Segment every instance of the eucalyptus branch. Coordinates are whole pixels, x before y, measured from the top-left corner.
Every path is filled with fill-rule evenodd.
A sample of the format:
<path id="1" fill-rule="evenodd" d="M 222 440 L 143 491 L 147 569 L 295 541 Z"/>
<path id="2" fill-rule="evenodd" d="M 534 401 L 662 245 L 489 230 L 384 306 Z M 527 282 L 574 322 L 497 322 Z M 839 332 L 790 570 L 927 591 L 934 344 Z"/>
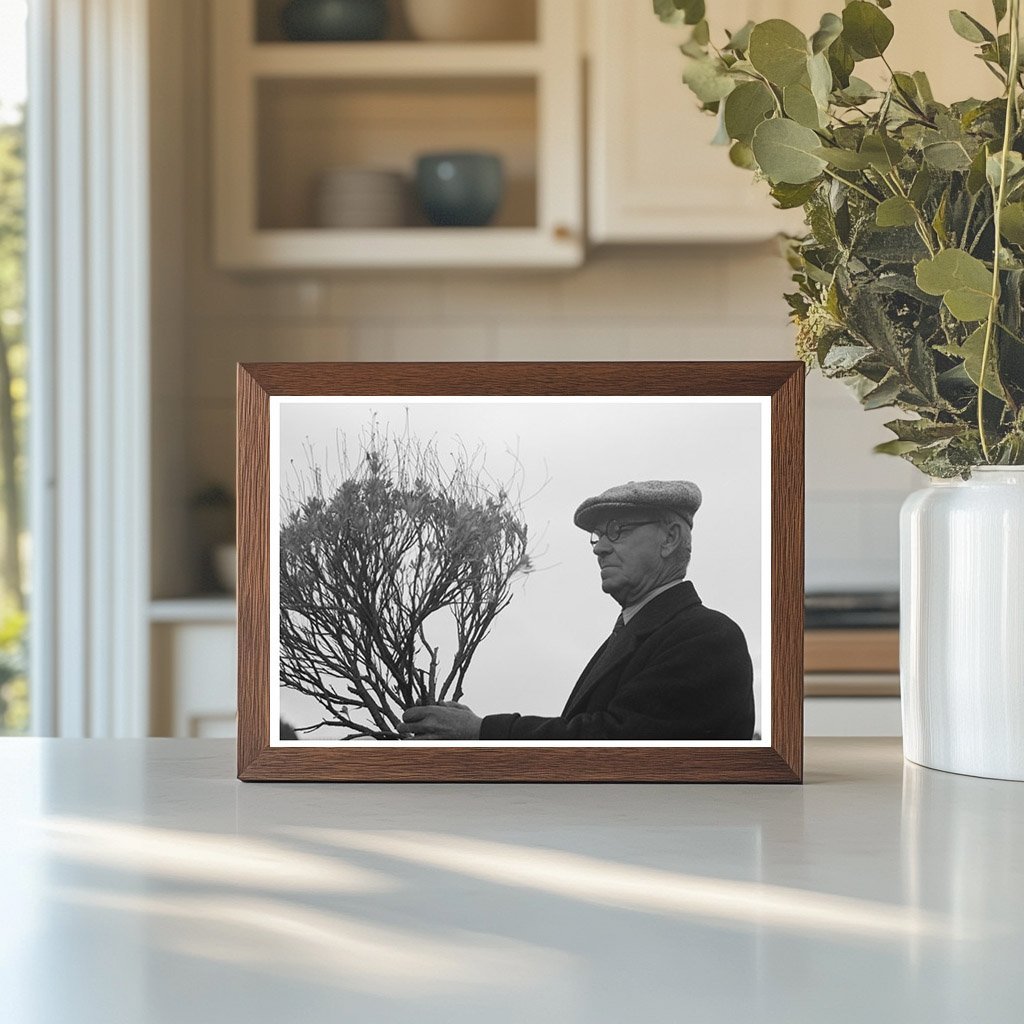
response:
<path id="1" fill-rule="evenodd" d="M 740 135 L 751 122 L 764 144 L 752 150 L 752 169 L 771 182 L 781 205 L 802 205 L 809 230 L 791 246 L 794 289 L 787 297 L 797 331 L 797 351 L 809 366 L 849 383 L 866 406 L 891 405 L 914 418 L 890 424 L 900 444 L 888 448 L 931 476 L 966 476 L 973 465 L 1021 459 L 1024 442 L 1024 371 L 1005 347 L 1024 343 L 1024 331 L 1001 306 L 1018 302 L 1021 274 L 1006 271 L 1019 266 L 1024 244 L 1010 218 L 1024 192 L 1017 153 L 1024 153 L 1024 113 L 1019 110 L 1024 83 L 1020 37 L 1022 0 L 996 3 L 996 45 L 987 29 L 953 17 L 955 31 L 970 42 L 982 38 L 981 56 L 1003 85 L 994 98 L 947 105 L 932 100 L 916 72 L 897 73 L 884 52 L 896 31 L 880 2 L 854 5 L 837 36 L 811 43 L 798 27 L 778 17 L 753 25 L 744 69 L 706 68 L 706 73 L 760 84 L 728 99 Z M 890 78 L 887 89 L 866 98 L 832 88 L 823 120 L 785 107 L 781 83 L 802 74 L 815 81 L 815 65 L 824 52 L 830 61 L 845 43 L 857 64 L 865 53 L 880 59 Z M 983 148 L 970 168 L 972 193 L 964 188 L 967 170 L 959 151 L 972 155 Z M 977 165 L 1002 157 L 998 175 L 992 163 L 990 186 Z M 657 4 L 666 21 L 680 8 Z M 866 150 L 863 139 L 872 133 L 886 137 L 882 145 L 875 138 Z M 1006 7 L 1010 10 L 1010 32 L 1001 34 Z M 997 418 L 991 404 L 996 394 L 1003 398 Z M 691 85 L 700 100 L 701 75 Z M 835 157 L 825 165 L 806 158 Z M 1000 73 L 1009 51 L 1008 73 Z M 818 177 L 803 185 L 811 169 Z M 998 120 L 1005 99 L 1005 123 Z"/>
<path id="2" fill-rule="evenodd" d="M 1009 10 L 1010 64 L 1006 94 L 1006 108 L 998 188 L 995 198 L 994 221 L 995 238 L 989 311 L 987 315 L 978 386 L 978 425 L 983 454 L 987 462 L 992 462 L 989 440 L 984 420 L 984 403 L 986 376 L 991 355 L 993 332 L 997 319 L 1000 286 L 1002 223 L 1002 214 L 1005 201 L 1007 173 L 1014 123 L 1016 116 L 1016 94 L 1019 70 L 1019 20 L 1020 0 L 1010 0 Z"/>
<path id="3" fill-rule="evenodd" d="M 877 206 L 882 201 L 857 184 L 836 174 L 826 167 L 823 172 L 827 176 L 862 195 Z"/>
<path id="4" fill-rule="evenodd" d="M 974 238 L 967 250 L 968 252 L 972 253 L 979 243 L 989 225 L 993 220 L 993 214 L 986 214 L 982 221 L 980 226 L 975 234 Z"/>
<path id="5" fill-rule="evenodd" d="M 881 58 L 890 75 L 890 88 L 895 90 L 906 107 L 921 118 L 925 119 L 924 123 L 931 124 L 927 118 L 927 114 L 900 85 L 896 78 L 896 73 L 886 58 L 882 53 Z"/>
<path id="6" fill-rule="evenodd" d="M 970 197 L 968 209 L 964 222 L 964 229 L 963 236 L 960 240 L 962 249 L 967 240 L 966 236 L 973 218 L 977 201 L 978 192 Z M 973 246 L 968 249 L 970 252 Z"/>
<path id="7" fill-rule="evenodd" d="M 1013 339 L 1022 344 L 1024 344 L 1024 337 L 1015 332 L 999 319 L 997 322 L 997 327 Z"/>
<path id="8" fill-rule="evenodd" d="M 936 253 L 935 245 L 942 249 L 941 243 L 937 236 L 934 238 L 935 246 L 932 241 L 932 229 L 915 203 L 911 201 L 899 177 L 898 172 L 894 169 L 891 175 L 881 175 L 889 183 L 899 197 L 907 201 L 915 214 L 917 233 L 928 250 L 930 255 L 934 257 Z"/>
<path id="9" fill-rule="evenodd" d="M 784 117 L 784 110 L 782 104 L 781 99 L 777 94 L 775 88 L 769 80 L 762 74 L 755 70 L 750 73 L 765 86 L 770 94 L 773 100 L 777 117 Z"/>

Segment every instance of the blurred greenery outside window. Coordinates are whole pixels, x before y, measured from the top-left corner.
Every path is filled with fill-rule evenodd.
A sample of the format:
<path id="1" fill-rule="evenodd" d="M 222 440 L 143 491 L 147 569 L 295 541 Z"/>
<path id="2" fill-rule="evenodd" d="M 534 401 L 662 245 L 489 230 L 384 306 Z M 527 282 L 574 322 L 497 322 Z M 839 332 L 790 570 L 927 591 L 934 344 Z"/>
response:
<path id="1" fill-rule="evenodd" d="M 28 398 L 26 383 L 27 355 L 25 336 L 25 67 L 26 61 L 25 0 L 0 0 L 0 735 L 25 733 L 29 724 L 29 689 L 27 675 L 27 605 L 26 584 L 29 550 L 25 511 L 26 471 L 25 451 Z"/>

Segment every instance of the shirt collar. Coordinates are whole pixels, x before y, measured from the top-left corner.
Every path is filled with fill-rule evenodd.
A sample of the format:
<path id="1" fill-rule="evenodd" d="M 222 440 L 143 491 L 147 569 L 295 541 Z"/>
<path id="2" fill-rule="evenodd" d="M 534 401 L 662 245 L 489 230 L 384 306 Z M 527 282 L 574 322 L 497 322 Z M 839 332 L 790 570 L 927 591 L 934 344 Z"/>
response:
<path id="1" fill-rule="evenodd" d="M 684 583 L 685 579 L 681 578 L 669 582 L 654 589 L 638 602 L 622 609 L 623 624 L 627 624 L 640 609 L 649 602 L 662 593 L 673 587 Z"/>

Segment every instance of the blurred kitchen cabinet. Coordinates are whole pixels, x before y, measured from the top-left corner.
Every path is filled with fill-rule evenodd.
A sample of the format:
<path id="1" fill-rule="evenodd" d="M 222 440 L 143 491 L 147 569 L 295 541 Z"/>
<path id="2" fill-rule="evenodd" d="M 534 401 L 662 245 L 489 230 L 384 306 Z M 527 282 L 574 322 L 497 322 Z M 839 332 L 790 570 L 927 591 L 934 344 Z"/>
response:
<path id="1" fill-rule="evenodd" d="M 825 736 L 898 736 L 902 731 L 899 682 L 899 645 L 898 630 L 893 628 L 866 629 L 816 628 L 807 630 L 804 635 L 805 700 L 804 735 Z"/>
<path id="2" fill-rule="evenodd" d="M 750 173 L 729 162 L 727 148 L 709 144 L 716 131 L 715 119 L 699 111 L 695 99 L 681 81 L 684 59 L 677 48 L 689 36 L 690 27 L 663 25 L 653 13 L 651 4 L 610 0 L 589 0 L 588 106 L 588 150 L 589 235 L 592 242 L 701 242 L 758 240 L 801 228 L 800 212 L 775 210 L 764 183 L 754 183 Z M 799 17 L 794 8 L 823 9 L 820 1 L 736 0 L 727 4 L 707 4 L 714 39 L 750 20 L 780 17 L 795 19 L 802 28 L 809 18 Z"/>
<path id="3" fill-rule="evenodd" d="M 226 597 L 153 601 L 150 610 L 151 632 L 151 735 L 185 738 L 222 738 L 235 736 L 236 704 L 236 616 L 234 599 Z"/>
<path id="4" fill-rule="evenodd" d="M 975 57 L 976 47 L 958 36 L 949 24 L 948 9 L 964 10 L 982 23 L 994 28 L 992 0 L 959 0 L 955 3 L 937 4 L 930 0 L 900 0 L 884 11 L 895 27 L 894 39 L 886 51 L 886 58 L 896 71 L 925 71 L 936 99 L 947 104 L 973 96 L 985 98 L 1001 95 L 1001 86 L 989 70 Z M 887 83 L 888 75 L 882 63 L 878 60 L 859 63 L 857 74 L 877 86 Z M 1000 31 L 1006 32 L 1007 24 L 1004 20 Z"/>
<path id="5" fill-rule="evenodd" d="M 231 269 L 378 267 L 430 267 L 575 266 L 583 259 L 582 67 L 578 4 L 564 0 L 514 0 L 528 10 L 531 37 L 487 42 L 424 43 L 401 35 L 373 42 L 296 42 L 284 40 L 277 26 L 281 0 L 219 0 L 211 6 L 213 42 L 213 227 L 216 264 Z M 425 152 L 470 150 L 498 153 L 505 167 L 505 197 L 494 223 L 486 227 L 431 227 L 410 199 L 416 156 Z M 399 172 L 409 185 L 406 214 L 390 227 L 318 227 L 315 196 L 323 175 L 341 167 Z"/>
<path id="6" fill-rule="evenodd" d="M 716 130 L 716 120 L 700 112 L 692 95 L 680 80 L 685 61 L 677 47 L 689 36 L 689 27 L 660 24 L 647 0 L 583 0 L 587 4 L 588 46 L 588 231 L 591 242 L 700 242 L 756 240 L 803 229 L 802 212 L 775 210 L 764 183 L 755 183 L 750 173 L 730 164 L 726 147 L 709 145 Z M 894 67 L 928 72 L 937 98 L 946 102 L 971 96 L 996 96 L 998 84 L 973 56 L 973 46 L 954 35 L 945 10 L 928 0 L 902 0 L 886 10 L 897 30 L 888 56 Z M 817 29 L 821 13 L 843 7 L 820 0 L 709 0 L 707 6 L 713 41 L 749 21 L 785 17 L 809 35 Z M 859 63 L 857 74 L 878 85 L 888 74 L 878 60 Z M 987 24 L 993 22 L 990 0 L 969 0 L 960 6 Z"/>

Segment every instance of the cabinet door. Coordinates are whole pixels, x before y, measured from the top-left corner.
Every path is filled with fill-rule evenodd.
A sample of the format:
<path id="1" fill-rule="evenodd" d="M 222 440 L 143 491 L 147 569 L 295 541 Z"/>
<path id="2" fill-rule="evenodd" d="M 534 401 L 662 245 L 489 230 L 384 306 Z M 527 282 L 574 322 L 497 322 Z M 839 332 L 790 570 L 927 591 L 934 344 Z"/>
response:
<path id="1" fill-rule="evenodd" d="M 235 736 L 236 696 L 236 632 L 234 622 L 161 622 L 154 624 L 151 634 L 151 673 L 152 735 L 197 738 L 215 738 Z"/>
<path id="2" fill-rule="evenodd" d="M 754 183 L 751 173 L 731 165 L 726 147 L 710 145 L 716 130 L 715 119 L 699 111 L 696 100 L 680 80 L 685 62 L 677 47 L 688 37 L 689 27 L 664 25 L 657 19 L 648 0 L 587 0 L 590 12 L 589 93 L 589 231 L 592 242 L 700 242 L 763 239 L 782 231 L 799 231 L 803 221 L 798 211 L 777 211 L 771 202 L 765 183 Z M 821 11 L 828 0 L 731 0 L 727 3 L 708 0 L 708 15 L 714 39 L 722 38 L 725 28 L 738 29 L 749 19 L 791 18 L 806 31 L 817 22 L 817 14 L 800 16 L 799 7 Z"/>
<path id="3" fill-rule="evenodd" d="M 799 211 L 776 211 L 767 195 L 767 186 L 729 162 L 726 148 L 709 145 L 717 127 L 713 118 L 700 113 L 691 92 L 680 82 L 684 61 L 677 47 L 688 36 L 688 27 L 662 25 L 654 14 L 650 0 L 587 0 L 590 31 L 589 64 L 589 232 L 592 242 L 691 242 L 766 238 L 780 231 L 799 232 L 803 225 Z M 937 5 L 931 0 L 901 0 L 886 11 L 897 31 L 887 56 L 896 69 L 927 71 L 937 98 L 946 102 L 971 96 L 998 95 L 998 83 L 973 55 L 973 46 L 955 35 L 948 21 L 946 6 L 963 8 L 987 25 L 994 20 L 990 0 L 964 0 L 954 5 Z M 722 39 L 724 28 L 737 29 L 748 19 L 786 18 L 810 35 L 816 28 L 822 13 L 829 10 L 841 13 L 843 2 L 824 0 L 707 0 L 713 39 Z M 889 77 L 881 61 L 860 63 L 857 74 L 879 85 Z"/>

